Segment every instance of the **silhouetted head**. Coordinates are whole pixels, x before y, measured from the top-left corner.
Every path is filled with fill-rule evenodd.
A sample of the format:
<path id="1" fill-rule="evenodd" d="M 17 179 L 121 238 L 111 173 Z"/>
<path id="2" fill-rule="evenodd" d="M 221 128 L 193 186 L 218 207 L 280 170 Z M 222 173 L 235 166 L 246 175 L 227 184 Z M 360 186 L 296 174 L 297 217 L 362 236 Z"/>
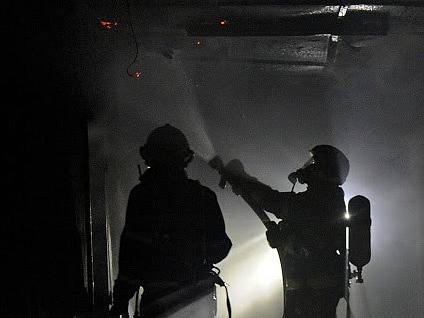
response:
<path id="1" fill-rule="evenodd" d="M 166 124 L 153 130 L 148 137 L 145 145 L 140 148 L 140 156 L 144 159 L 147 166 L 152 167 L 170 167 L 184 169 L 193 158 L 194 153 L 190 148 L 186 136 L 178 129 L 168 124 Z"/>
<path id="2" fill-rule="evenodd" d="M 295 172 L 295 176 L 300 183 L 313 184 L 324 184 L 342 185 L 345 181 L 349 172 L 349 162 L 346 156 L 338 149 L 330 145 L 318 145 L 310 149 L 311 157 L 303 166 Z"/>

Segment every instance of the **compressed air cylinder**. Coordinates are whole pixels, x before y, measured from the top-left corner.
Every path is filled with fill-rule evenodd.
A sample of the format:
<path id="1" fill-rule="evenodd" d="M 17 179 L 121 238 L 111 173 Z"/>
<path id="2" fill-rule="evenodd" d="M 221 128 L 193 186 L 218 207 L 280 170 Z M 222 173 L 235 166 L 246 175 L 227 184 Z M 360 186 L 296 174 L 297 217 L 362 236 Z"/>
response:
<path id="1" fill-rule="evenodd" d="M 370 206 L 370 202 L 366 197 L 358 195 L 351 199 L 348 204 L 348 211 L 350 216 L 349 221 L 349 261 L 360 270 L 369 263 L 371 256 L 371 236 L 370 231 L 371 227 Z"/>

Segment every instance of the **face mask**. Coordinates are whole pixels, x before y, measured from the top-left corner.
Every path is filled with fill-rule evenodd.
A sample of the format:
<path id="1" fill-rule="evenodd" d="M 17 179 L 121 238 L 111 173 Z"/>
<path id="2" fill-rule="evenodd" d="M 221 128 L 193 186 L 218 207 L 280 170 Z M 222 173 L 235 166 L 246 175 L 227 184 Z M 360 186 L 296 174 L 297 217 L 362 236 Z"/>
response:
<path id="1" fill-rule="evenodd" d="M 299 169 L 294 172 L 290 173 L 288 177 L 289 181 L 293 184 L 292 192 L 297 181 L 302 184 L 303 184 L 307 182 L 307 177 L 313 168 L 314 163 L 315 165 L 315 161 L 313 157 L 312 156 L 310 159 L 306 161 L 304 165 Z"/>

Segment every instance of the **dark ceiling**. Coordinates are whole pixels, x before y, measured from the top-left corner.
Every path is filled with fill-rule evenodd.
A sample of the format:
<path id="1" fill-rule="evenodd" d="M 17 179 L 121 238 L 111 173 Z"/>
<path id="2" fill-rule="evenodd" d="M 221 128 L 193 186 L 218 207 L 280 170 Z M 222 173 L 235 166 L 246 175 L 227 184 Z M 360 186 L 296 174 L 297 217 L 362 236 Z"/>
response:
<path id="1" fill-rule="evenodd" d="M 339 6 L 337 1 L 316 1 L 145 1 L 138 4 L 130 3 L 129 12 L 127 6 L 103 8 L 104 16 L 114 17 L 120 21 L 125 36 L 121 37 L 121 45 L 128 46 L 134 45 L 130 26 L 132 22 L 137 41 L 141 52 L 153 52 L 161 54 L 168 58 L 180 58 L 191 69 L 225 63 L 230 69 L 235 67 L 240 71 L 254 69 L 279 72 L 292 75 L 328 74 L 324 71 L 336 64 L 347 66 L 353 62 L 352 57 L 360 52 L 362 48 L 375 45 L 384 38 L 405 34 L 412 35 L 424 34 L 424 2 L 403 0 L 397 1 L 350 1 L 350 6 Z"/>

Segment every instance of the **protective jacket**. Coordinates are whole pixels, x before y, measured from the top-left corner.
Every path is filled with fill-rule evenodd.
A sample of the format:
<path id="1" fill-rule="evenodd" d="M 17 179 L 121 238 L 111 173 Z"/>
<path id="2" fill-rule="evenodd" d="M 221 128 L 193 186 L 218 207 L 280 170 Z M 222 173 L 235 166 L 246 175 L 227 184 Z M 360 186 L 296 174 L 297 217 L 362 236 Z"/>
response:
<path id="1" fill-rule="evenodd" d="M 226 234 L 224 221 L 215 193 L 198 182 L 187 178 L 184 170 L 170 169 L 156 169 L 152 168 L 147 170 L 141 178 L 139 184 L 132 189 L 128 202 L 125 225 L 121 236 L 119 262 L 119 274 L 114 287 L 114 305 L 126 304 L 141 284 L 148 293 L 146 286 L 158 284 L 188 283 L 201 279 L 210 271 L 213 265 L 226 257 L 232 245 L 230 240 Z"/>
<path id="2" fill-rule="evenodd" d="M 258 202 L 263 209 L 274 214 L 281 219 L 278 228 L 278 237 L 279 243 L 272 247 L 277 247 L 279 251 L 284 275 L 285 301 L 285 317 L 334 317 L 338 300 L 343 296 L 345 261 L 345 227 L 344 218 L 345 210 L 344 193 L 341 187 L 333 184 L 323 184 L 313 187 L 309 187 L 306 191 L 298 193 L 290 192 L 280 192 L 254 180 L 245 181 L 241 188 L 243 193 L 247 193 Z"/>

